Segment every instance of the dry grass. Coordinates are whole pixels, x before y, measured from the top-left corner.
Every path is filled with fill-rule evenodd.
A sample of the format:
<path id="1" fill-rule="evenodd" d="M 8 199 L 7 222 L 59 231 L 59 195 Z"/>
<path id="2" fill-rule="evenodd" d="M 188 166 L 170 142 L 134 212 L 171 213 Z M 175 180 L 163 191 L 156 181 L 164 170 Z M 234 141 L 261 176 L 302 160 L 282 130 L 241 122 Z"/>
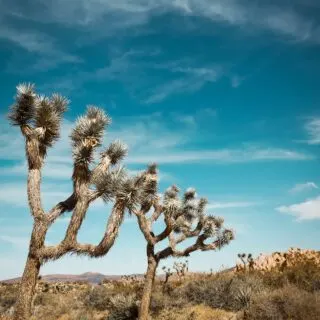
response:
<path id="1" fill-rule="evenodd" d="M 192 274 L 181 280 L 172 278 L 166 286 L 158 278 L 154 289 L 151 306 L 151 319 L 156 320 L 232 320 L 241 319 L 310 320 L 320 320 L 320 268 L 308 263 L 301 263 L 300 265 L 288 269 L 282 272 L 274 272 L 258 273 L 260 272 L 234 274 L 229 272 L 210 275 L 202 274 Z M 36 295 L 33 320 L 43 319 L 50 320 L 131 320 L 136 319 L 139 301 L 141 297 L 142 282 L 124 283 L 120 281 L 97 286 L 93 286 L 89 284 L 80 286 L 65 292 L 41 292 Z M 11 285 L 0 287 L 0 320 L 8 320 L 14 307 L 17 288 Z"/>
<path id="2" fill-rule="evenodd" d="M 234 313 L 228 312 L 224 310 L 217 309 L 213 309 L 207 306 L 203 305 L 198 305 L 196 306 L 192 306 L 179 308 L 169 309 L 171 310 L 166 309 L 157 316 L 152 319 L 157 320 L 236 320 L 236 314 Z"/>

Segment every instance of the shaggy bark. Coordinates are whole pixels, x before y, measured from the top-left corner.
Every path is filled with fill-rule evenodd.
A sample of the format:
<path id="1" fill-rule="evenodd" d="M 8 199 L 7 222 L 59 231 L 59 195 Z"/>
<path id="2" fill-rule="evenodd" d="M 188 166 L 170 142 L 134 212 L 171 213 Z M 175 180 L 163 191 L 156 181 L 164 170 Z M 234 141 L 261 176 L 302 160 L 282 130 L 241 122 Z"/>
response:
<path id="1" fill-rule="evenodd" d="M 160 198 L 157 193 L 157 172 L 156 167 L 153 163 L 138 180 L 141 194 L 139 205 L 140 209 L 131 210 L 136 215 L 140 229 L 147 243 L 148 268 L 145 276 L 145 280 L 142 298 L 139 310 L 139 320 L 147 320 L 150 306 L 152 291 L 154 284 L 157 267 L 160 261 L 169 257 L 186 257 L 195 251 L 206 251 L 219 249 L 228 244 L 234 238 L 232 230 L 223 229 L 223 219 L 205 214 L 206 199 L 197 199 L 196 194 L 194 189 L 188 189 L 181 200 L 178 196 L 179 189 L 174 185 L 165 192 L 162 203 L 160 203 Z M 156 236 L 152 230 L 152 226 L 161 216 L 165 223 L 165 227 L 163 231 Z M 195 238 L 194 243 L 182 249 L 177 249 L 177 245 L 190 238 Z M 155 249 L 155 245 L 167 239 L 170 245 L 156 253 Z M 154 207 L 154 211 L 148 219 L 148 211 Z M 144 176 L 144 180 L 140 178 Z"/>
<path id="2" fill-rule="evenodd" d="M 67 199 L 58 203 L 48 212 L 44 212 L 41 200 L 41 170 L 47 151 L 59 137 L 59 131 L 63 113 L 67 107 L 68 101 L 64 98 L 55 94 L 51 98 L 38 96 L 34 93 L 34 85 L 18 85 L 17 90 L 16 103 L 12 106 L 8 117 L 12 125 L 19 126 L 25 139 L 25 147 L 28 164 L 28 176 L 27 191 L 30 210 L 34 223 L 30 242 L 28 255 L 18 294 L 14 315 L 14 320 L 28 320 L 32 313 L 32 303 L 41 266 L 45 262 L 49 260 L 55 260 L 69 253 L 73 253 L 95 257 L 101 256 L 107 253 L 114 243 L 124 216 L 126 204 L 123 200 L 118 200 L 119 196 L 126 198 L 126 194 L 122 190 L 124 171 L 112 168 L 126 155 L 126 147 L 119 142 L 112 143 L 103 155 L 99 164 L 91 171 L 89 166 L 93 162 L 95 148 L 100 145 L 105 128 L 110 121 L 103 111 L 95 107 L 88 107 L 87 114 L 79 118 L 71 135 L 73 151 L 74 167 L 72 178 L 73 182 L 73 192 Z M 83 244 L 77 243 L 77 236 L 85 217 L 90 204 L 100 197 L 115 202 L 112 212 L 107 222 L 107 228 L 99 245 Z M 45 245 L 45 240 L 48 229 L 59 217 L 67 211 L 73 211 L 70 223 L 63 241 L 57 245 L 49 247 Z"/>
<path id="3" fill-rule="evenodd" d="M 41 264 L 39 259 L 29 254 L 21 281 L 20 287 L 17 299 L 17 302 L 15 306 L 14 320 L 18 320 L 29 319 L 32 313 L 32 304 L 38 277 L 39 275 Z"/>
<path id="4" fill-rule="evenodd" d="M 151 300 L 151 296 L 154 284 L 155 277 L 158 264 L 158 262 L 154 255 L 154 250 L 155 249 L 150 246 L 149 245 L 147 251 L 148 259 L 148 265 L 147 272 L 146 272 L 144 285 L 141 302 L 139 310 L 139 320 L 148 320 L 149 317 L 148 317 Z"/>

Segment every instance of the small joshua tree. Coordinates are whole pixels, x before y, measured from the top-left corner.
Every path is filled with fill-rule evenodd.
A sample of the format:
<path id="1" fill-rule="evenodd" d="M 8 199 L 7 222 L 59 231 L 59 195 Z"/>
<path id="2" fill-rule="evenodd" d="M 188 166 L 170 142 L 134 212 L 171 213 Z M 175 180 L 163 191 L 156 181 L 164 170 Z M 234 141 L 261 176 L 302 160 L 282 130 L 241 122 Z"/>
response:
<path id="1" fill-rule="evenodd" d="M 14 315 L 15 320 L 29 319 L 31 312 L 34 293 L 41 266 L 48 261 L 58 259 L 68 253 L 98 257 L 105 255 L 113 245 L 124 216 L 126 205 L 126 195 L 123 185 L 126 180 L 126 176 L 123 168 L 115 165 L 126 155 L 126 147 L 118 141 L 113 143 L 101 153 L 100 162 L 94 166 L 93 161 L 94 152 L 101 143 L 105 128 L 110 123 L 110 119 L 100 108 L 89 106 L 86 114 L 78 119 L 71 134 L 71 138 L 73 153 L 73 192 L 68 198 L 54 206 L 50 211 L 45 212 L 42 205 L 40 188 L 42 167 L 48 150 L 59 137 L 60 127 L 63 114 L 67 110 L 68 101 L 59 95 L 55 94 L 50 97 L 37 96 L 32 85 L 18 85 L 15 104 L 10 108 L 9 119 L 13 126 L 19 126 L 25 139 L 26 155 L 28 166 L 28 176 L 27 191 L 30 210 L 34 221 L 27 260 L 21 282 Z M 87 244 L 80 244 L 77 240 L 77 235 L 90 204 L 100 197 L 107 201 L 113 201 L 112 211 L 108 219 L 106 229 L 101 240 L 97 245 Z M 45 238 L 49 227 L 61 216 L 68 211 L 73 211 L 64 239 L 57 246 L 45 246 Z"/>
<path id="2" fill-rule="evenodd" d="M 171 256 L 176 257 L 187 257 L 193 252 L 198 250 L 205 251 L 219 249 L 228 244 L 234 238 L 233 231 L 223 228 L 223 220 L 222 218 L 204 214 L 207 201 L 205 198 L 197 199 L 195 189 L 188 189 L 180 200 L 179 196 L 179 189 L 175 186 L 170 187 L 165 193 L 162 202 L 157 192 L 157 169 L 155 164 L 151 164 L 145 172 L 134 178 L 128 186 L 128 191 L 130 188 L 130 205 L 129 210 L 137 217 L 140 229 L 144 236 L 147 243 L 146 249 L 148 266 L 145 278 L 144 287 L 139 312 L 139 320 L 147 320 L 151 298 L 151 294 L 154 282 L 157 267 L 160 261 Z M 165 223 L 165 227 L 163 231 L 156 236 L 152 230 L 152 225 L 162 216 Z M 165 248 L 156 252 L 155 246 L 167 238 L 170 244 Z M 182 249 L 176 247 L 188 239 L 194 239 L 194 243 Z M 152 213 L 148 214 L 153 209 Z"/>
<path id="3" fill-rule="evenodd" d="M 188 260 L 184 261 L 186 262 L 175 262 L 173 266 L 174 270 L 175 269 L 178 276 L 180 280 L 185 276 L 188 271 Z"/>
<path id="4" fill-rule="evenodd" d="M 173 274 L 173 273 L 170 268 L 168 268 L 165 266 L 163 266 L 162 269 L 163 270 L 165 274 L 165 278 L 163 282 L 164 288 L 167 283 L 168 283 L 169 279 Z"/>
<path id="5" fill-rule="evenodd" d="M 248 255 L 244 253 L 240 253 L 239 252 L 238 257 L 241 261 L 243 266 L 237 265 L 237 270 L 240 271 L 245 271 L 249 268 L 250 271 L 253 270 L 254 266 L 254 260 L 252 255 L 250 252 Z"/>

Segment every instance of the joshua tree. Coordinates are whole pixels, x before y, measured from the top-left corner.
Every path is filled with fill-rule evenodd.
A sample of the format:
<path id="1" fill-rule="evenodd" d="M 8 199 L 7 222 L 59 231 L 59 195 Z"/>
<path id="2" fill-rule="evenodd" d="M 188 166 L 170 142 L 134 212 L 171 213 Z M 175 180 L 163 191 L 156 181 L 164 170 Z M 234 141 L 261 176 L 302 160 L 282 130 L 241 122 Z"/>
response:
<path id="1" fill-rule="evenodd" d="M 248 255 L 244 253 L 240 254 L 239 252 L 238 257 L 241 261 L 243 265 L 241 268 L 238 265 L 238 271 L 242 271 L 240 270 L 246 271 L 248 266 L 250 271 L 253 270 L 254 266 L 254 260 L 252 255 L 250 252 Z"/>
<path id="2" fill-rule="evenodd" d="M 187 257 L 193 252 L 198 250 L 205 251 L 219 249 L 230 242 L 234 238 L 233 231 L 223 228 L 223 220 L 222 218 L 204 214 L 207 201 L 205 198 L 197 199 L 195 189 L 188 189 L 180 200 L 179 196 L 179 190 L 175 185 L 166 190 L 162 202 L 157 192 L 157 168 L 155 164 L 151 164 L 145 172 L 133 179 L 128 187 L 131 197 L 129 210 L 137 217 L 140 229 L 146 240 L 147 244 L 146 249 L 148 266 L 145 278 L 144 287 L 139 312 L 139 320 L 147 320 L 152 290 L 156 273 L 156 270 L 160 260 L 165 259 L 171 256 L 176 257 Z M 156 236 L 152 230 L 152 226 L 161 216 L 164 220 L 165 226 L 163 231 Z M 165 248 L 156 252 L 155 246 L 164 240 L 169 240 L 169 245 Z M 177 247 L 188 239 L 194 239 L 194 243 L 182 249 Z M 153 213 L 148 214 L 151 209 Z"/>
<path id="3" fill-rule="evenodd" d="M 188 271 L 188 261 L 187 259 L 184 263 L 182 262 L 175 262 L 173 266 L 173 267 L 176 271 L 177 274 L 179 278 L 180 279 L 184 277 Z"/>
<path id="4" fill-rule="evenodd" d="M 173 273 L 170 268 L 168 268 L 165 266 L 163 266 L 162 269 L 165 273 L 165 278 L 163 282 L 164 288 L 167 283 L 168 283 L 169 279 L 173 274 Z"/>
<path id="5" fill-rule="evenodd" d="M 126 194 L 123 186 L 126 180 L 126 176 L 122 167 L 116 166 L 126 154 L 126 147 L 119 141 L 114 142 L 102 152 L 99 163 L 94 166 L 93 159 L 95 151 L 101 144 L 105 128 L 110 123 L 110 119 L 100 108 L 89 106 L 86 114 L 78 119 L 71 134 L 73 162 L 73 192 L 68 198 L 54 206 L 50 211 L 45 212 L 41 202 L 41 171 L 48 149 L 58 140 L 63 113 L 67 110 L 68 100 L 54 93 L 51 97 L 40 96 L 35 93 L 33 85 L 24 84 L 17 87 L 16 100 L 9 113 L 9 120 L 13 126 L 19 126 L 25 139 L 26 156 L 28 164 L 28 174 L 27 191 L 30 210 L 34 221 L 27 260 L 21 282 L 14 315 L 15 320 L 27 319 L 31 316 L 32 302 L 39 273 L 41 266 L 48 261 L 58 259 L 68 253 L 98 257 L 105 255 L 113 245 L 124 216 L 125 209 L 127 205 Z M 87 244 L 80 244 L 77 240 L 77 235 L 90 204 L 101 196 L 105 201 L 113 201 L 113 207 L 107 222 L 106 229 L 101 240 L 97 245 Z M 49 227 L 61 216 L 68 211 L 73 211 L 64 239 L 55 246 L 45 246 L 45 238 Z"/>
<path id="6" fill-rule="evenodd" d="M 246 260 L 245 262 L 246 254 L 244 253 L 240 253 L 239 252 L 238 257 L 241 261 L 244 267 L 246 266 Z"/>

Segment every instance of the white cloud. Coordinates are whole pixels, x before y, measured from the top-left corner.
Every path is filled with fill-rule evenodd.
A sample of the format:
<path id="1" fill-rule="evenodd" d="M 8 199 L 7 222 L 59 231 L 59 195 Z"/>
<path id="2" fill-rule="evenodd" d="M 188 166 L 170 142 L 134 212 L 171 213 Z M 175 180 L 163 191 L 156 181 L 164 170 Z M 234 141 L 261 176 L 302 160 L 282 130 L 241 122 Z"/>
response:
<path id="1" fill-rule="evenodd" d="M 207 206 L 208 209 L 219 209 L 236 208 L 246 208 L 251 207 L 259 205 L 258 204 L 254 202 L 209 202 L 209 204 Z"/>
<path id="2" fill-rule="evenodd" d="M 64 50 L 59 49 L 54 39 L 47 35 L 34 30 L 16 29 L 7 27 L 7 26 L 0 24 L 0 39 L 2 39 L 10 42 L 30 53 L 37 54 L 38 56 L 36 62 L 29 65 L 24 70 L 38 70 L 36 71 L 47 70 L 57 67 L 60 64 L 71 63 L 71 64 L 83 62 L 80 58 L 76 56 L 63 51 Z M 13 66 L 9 66 L 10 71 L 15 71 L 18 69 Z M 11 64 L 15 64 L 14 60 Z"/>
<path id="3" fill-rule="evenodd" d="M 245 79 L 245 78 L 238 75 L 232 75 L 230 80 L 231 82 L 231 86 L 234 88 L 238 88 Z"/>
<path id="4" fill-rule="evenodd" d="M 277 211 L 282 213 L 286 213 L 292 215 L 296 217 L 298 221 L 307 220 L 311 220 L 320 219 L 320 196 L 317 197 L 312 199 L 309 199 L 304 202 L 287 206 L 281 206 L 276 208 Z"/>
<path id="5" fill-rule="evenodd" d="M 128 157 L 128 163 L 147 163 L 155 160 L 159 163 L 197 163 L 206 161 L 217 164 L 226 164 L 251 162 L 258 161 L 256 162 L 269 161 L 280 161 L 284 160 L 289 161 L 301 161 L 314 159 L 311 155 L 285 149 L 269 148 L 244 148 L 242 149 L 200 150 L 196 151 L 177 151 L 164 153 L 160 154 L 144 155 L 143 154 L 135 156 L 135 155 Z"/>
<path id="6" fill-rule="evenodd" d="M 238 147 L 212 150 L 208 149 L 187 151 L 183 149 L 188 144 L 196 142 L 199 138 L 189 125 L 172 129 L 167 126 L 164 117 L 160 114 L 153 114 L 148 116 L 134 117 L 119 120 L 107 130 L 104 146 L 117 139 L 123 140 L 129 147 L 129 154 L 125 161 L 129 166 L 135 164 L 145 164 L 156 161 L 161 164 L 166 163 L 192 163 L 209 162 L 217 164 L 225 164 L 270 161 L 298 161 L 313 160 L 313 155 L 289 149 L 258 146 L 242 146 Z M 23 138 L 17 128 L 10 127 L 8 123 L 0 120 L 0 159 L 10 160 L 16 162 L 10 166 L 4 167 L 0 170 L 1 176 L 20 175 L 26 174 L 26 170 Z M 61 139 L 49 150 L 43 174 L 45 178 L 57 180 L 70 180 L 72 173 L 71 147 L 69 141 L 69 135 L 73 124 L 69 121 L 65 121 L 62 128 Z M 204 109 L 201 117 L 208 115 L 213 116 L 212 109 Z M 163 178 L 171 176 L 164 173 Z M 197 113 L 195 117 L 199 119 Z"/>
<path id="7" fill-rule="evenodd" d="M 84 85 L 87 81 L 114 81 L 123 83 L 126 88 L 132 96 L 139 99 L 143 103 L 149 104 L 161 102 L 170 96 L 182 93 L 190 93 L 198 91 L 206 84 L 218 81 L 223 75 L 223 67 L 219 65 L 207 64 L 201 64 L 195 59 L 194 61 L 183 59 L 170 61 L 165 63 L 159 63 L 157 59 L 161 51 L 156 48 L 148 48 L 141 50 L 131 50 L 123 52 L 119 52 L 119 50 L 113 50 L 110 55 L 110 61 L 108 65 L 90 72 L 80 72 L 74 79 L 77 88 Z M 154 70 L 160 70 L 170 75 L 170 80 L 166 77 L 146 77 L 146 73 L 154 74 Z M 65 78 L 60 81 L 66 82 Z"/>
<path id="8" fill-rule="evenodd" d="M 171 72 L 176 72 L 182 74 L 182 76 L 176 79 L 167 82 L 158 86 L 150 92 L 149 96 L 144 102 L 148 104 L 161 102 L 169 96 L 174 94 L 183 93 L 191 93 L 199 90 L 206 84 L 211 82 L 215 82 L 222 76 L 221 67 L 207 67 L 193 68 L 175 68 L 171 69 Z"/>
<path id="9" fill-rule="evenodd" d="M 318 189 L 318 186 L 313 182 L 305 182 L 307 183 L 296 184 L 293 188 L 288 191 L 291 193 L 297 193 L 314 189 Z"/>
<path id="10" fill-rule="evenodd" d="M 72 166 L 70 162 L 70 164 L 60 163 L 57 161 L 52 161 L 52 159 L 48 159 L 49 160 L 45 162 L 42 174 L 42 176 L 46 178 L 50 178 L 56 180 L 65 180 L 69 179 L 70 181 L 72 174 Z M 25 161 L 24 163 L 17 165 L 11 166 L 13 167 L 4 168 L 4 167 L 0 169 L 0 174 L 9 176 L 16 175 L 14 176 L 21 175 L 26 176 L 27 174 L 27 165 Z M 62 159 L 61 160 L 65 161 L 68 159 Z M 61 158 L 57 158 L 56 160 L 58 160 Z M 55 160 L 55 159 L 54 157 L 53 160 Z"/>
<path id="11" fill-rule="evenodd" d="M 27 194 L 27 189 L 26 182 L 15 182 L 17 183 L 11 182 L 13 183 L 0 183 L 0 204 L 7 204 L 19 207 L 28 207 Z M 61 201 L 66 199 L 70 194 L 66 191 L 61 191 L 61 186 L 56 186 L 58 185 L 45 183 L 42 187 L 42 192 L 41 194 L 43 203 L 49 208 Z"/>
<path id="12" fill-rule="evenodd" d="M 0 235 L 0 241 L 7 243 L 16 247 L 20 249 L 27 249 L 29 244 L 30 239 L 27 237 L 3 235 Z"/>
<path id="13" fill-rule="evenodd" d="M 305 128 L 309 137 L 309 138 L 307 141 L 308 144 L 312 145 L 316 145 L 320 144 L 320 117 L 315 117 L 311 119 L 306 123 Z"/>
<path id="14" fill-rule="evenodd" d="M 266 30 L 301 41 L 307 40 L 319 42 L 320 38 L 319 26 L 316 21 L 306 14 L 306 10 L 299 10 L 305 7 L 300 3 L 295 11 L 295 7 L 283 2 L 276 2 L 276 5 L 255 2 L 244 0 L 139 0 L 132 1 L 128 0 L 109 1 L 105 0 L 90 0 L 68 1 L 58 0 L 53 3 L 43 0 L 38 1 L 37 7 L 27 8 L 23 5 L 12 4 L 9 0 L 5 0 L 0 8 L 3 12 L 2 14 L 21 16 L 26 19 L 57 23 L 80 28 L 85 28 L 90 31 L 102 30 L 107 35 L 113 35 L 120 30 L 147 25 L 153 16 L 172 12 L 188 16 L 197 16 L 217 22 L 238 26 L 245 26 L 251 29 L 253 25 L 256 29 Z M 102 28 L 107 22 L 108 28 Z"/>

